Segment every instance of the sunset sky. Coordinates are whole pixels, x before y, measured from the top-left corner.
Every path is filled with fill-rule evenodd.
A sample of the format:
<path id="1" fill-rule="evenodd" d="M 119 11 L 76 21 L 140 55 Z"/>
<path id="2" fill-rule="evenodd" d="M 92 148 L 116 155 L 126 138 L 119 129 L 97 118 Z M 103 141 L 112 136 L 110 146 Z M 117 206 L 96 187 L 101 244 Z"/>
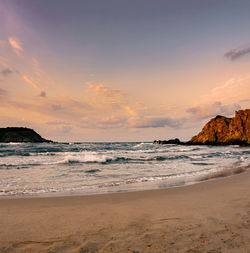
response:
<path id="1" fill-rule="evenodd" d="M 199 131 L 210 118 L 218 114 L 233 117 L 235 110 L 250 108 L 250 0 L 237 0 L 90 0 L 0 0 L 0 127 L 15 126 L 24 126 L 33 128 L 44 137 L 58 141 L 152 141 L 156 139 L 165 139 L 178 137 L 183 140 L 187 140 Z"/>

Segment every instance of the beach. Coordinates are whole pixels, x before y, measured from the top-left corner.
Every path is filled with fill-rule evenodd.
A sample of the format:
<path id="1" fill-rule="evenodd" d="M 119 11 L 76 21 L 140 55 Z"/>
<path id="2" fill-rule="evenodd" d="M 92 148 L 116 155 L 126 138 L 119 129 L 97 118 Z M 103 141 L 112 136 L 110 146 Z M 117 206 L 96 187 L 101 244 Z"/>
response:
<path id="1" fill-rule="evenodd" d="M 250 36 L 249 32 L 250 16 L 250 0 L 229 1 L 181 0 L 92 1 L 84 0 L 0 0 L 0 253 L 250 253 Z"/>
<path id="2" fill-rule="evenodd" d="M 4 199 L 0 199 L 0 252 L 130 252 L 244 252 L 250 252 L 250 173 L 247 171 L 240 174 L 223 178 L 215 179 L 192 185 L 166 189 L 84 196 Z"/>

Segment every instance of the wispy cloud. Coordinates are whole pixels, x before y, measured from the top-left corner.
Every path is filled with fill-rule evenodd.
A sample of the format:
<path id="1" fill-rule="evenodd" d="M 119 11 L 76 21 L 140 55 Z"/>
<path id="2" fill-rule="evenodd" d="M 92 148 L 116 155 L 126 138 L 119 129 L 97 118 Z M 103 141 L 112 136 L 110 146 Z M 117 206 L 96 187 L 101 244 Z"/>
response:
<path id="1" fill-rule="evenodd" d="M 250 98 L 250 75 L 248 74 L 246 75 L 245 75 L 233 77 L 226 81 L 225 83 L 213 88 L 210 92 L 208 92 L 202 97 L 201 97 L 200 101 L 197 101 L 196 105 L 203 104 L 212 104 L 218 101 L 222 102 L 224 104 L 240 104 L 240 101 L 245 100 Z"/>
<path id="2" fill-rule="evenodd" d="M 0 71 L 0 73 L 1 75 L 5 77 L 6 77 L 13 74 L 19 74 L 19 71 L 11 69 L 12 68 L 7 67 L 3 69 Z"/>
<path id="3" fill-rule="evenodd" d="M 29 77 L 25 75 L 22 76 L 22 77 L 25 82 L 32 85 L 35 89 L 38 89 L 39 87 L 40 86 Z"/>
<path id="4" fill-rule="evenodd" d="M 181 128 L 183 124 L 186 120 L 185 118 L 178 118 L 160 117 L 142 117 L 144 118 L 139 118 L 130 120 L 129 122 L 131 127 L 136 128 L 160 128 L 168 126 L 168 127 L 177 128 Z"/>
<path id="5" fill-rule="evenodd" d="M 23 51 L 23 50 L 22 46 L 18 39 L 13 37 L 9 37 L 8 40 L 10 45 L 15 53 L 19 56 L 20 56 Z"/>
<path id="6" fill-rule="evenodd" d="M 125 116 L 118 116 L 110 115 L 112 116 L 107 116 L 102 118 L 95 123 L 95 125 L 96 127 L 105 129 L 106 128 L 121 128 L 126 127 L 128 126 L 127 121 L 127 117 Z"/>
<path id="7" fill-rule="evenodd" d="M 229 116 L 233 115 L 235 111 L 241 109 L 241 106 L 238 104 L 227 104 L 225 105 L 223 104 L 219 101 L 216 102 L 211 104 L 206 104 L 193 107 L 187 109 L 187 112 L 191 115 L 197 120 L 199 120 L 213 117 L 217 115 Z"/>
<path id="8" fill-rule="evenodd" d="M 9 68 L 4 68 L 4 69 L 0 71 L 0 72 L 3 76 L 7 76 L 12 74 L 15 72 Z"/>
<path id="9" fill-rule="evenodd" d="M 85 96 L 77 99 L 68 97 L 54 97 L 51 95 L 46 98 L 46 92 L 39 90 L 38 95 L 28 99 L 22 100 L 16 100 L 14 96 L 9 98 L 6 103 L 2 103 L 6 109 L 14 112 L 10 115 L 20 120 L 20 114 L 24 118 L 41 126 L 43 125 L 45 129 L 55 130 L 62 134 L 77 131 L 81 132 L 83 128 L 87 131 L 101 131 L 111 129 L 128 129 L 133 130 L 137 129 L 160 128 L 168 127 L 176 129 L 182 128 L 185 122 L 185 118 L 174 118 L 166 116 L 166 110 L 156 112 L 155 108 L 150 108 L 139 102 L 130 103 L 126 94 L 121 90 L 103 85 L 88 84 Z M 24 81 L 36 88 L 39 86 L 27 75 L 21 75 Z M 2 91 L 2 97 L 6 95 L 6 91 Z M 47 99 L 37 99 L 39 96 Z M 16 110 L 17 107 L 19 114 L 15 114 Z"/>
<path id="10" fill-rule="evenodd" d="M 35 58 L 32 58 L 32 65 L 35 75 L 40 78 L 45 74 L 43 73 L 42 72 L 39 61 Z"/>
<path id="11" fill-rule="evenodd" d="M 250 53 L 250 46 L 246 46 L 248 47 L 233 49 L 227 52 L 226 52 L 224 56 L 229 59 L 232 60 L 232 61 L 237 59 L 245 55 Z"/>
<path id="12" fill-rule="evenodd" d="M 125 94 L 120 90 L 109 87 L 102 84 L 95 85 L 95 84 L 90 83 L 86 83 L 87 87 L 88 87 L 86 99 L 88 102 L 94 106 L 101 107 L 105 106 L 105 108 L 109 108 L 118 109 L 122 106 L 124 106 L 127 102 L 127 98 Z"/>

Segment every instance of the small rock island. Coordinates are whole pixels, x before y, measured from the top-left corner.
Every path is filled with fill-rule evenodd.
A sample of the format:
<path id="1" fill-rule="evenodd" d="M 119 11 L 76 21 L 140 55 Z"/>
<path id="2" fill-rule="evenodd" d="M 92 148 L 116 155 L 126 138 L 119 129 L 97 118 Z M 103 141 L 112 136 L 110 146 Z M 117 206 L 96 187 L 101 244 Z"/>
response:
<path id="1" fill-rule="evenodd" d="M 32 129 L 23 127 L 9 127 L 5 128 L 0 128 L 0 142 L 6 143 L 13 142 L 32 142 L 37 143 L 48 142 L 52 142 L 52 141 L 44 139 L 37 133 Z"/>
<path id="2" fill-rule="evenodd" d="M 157 140 L 152 143 L 157 144 L 168 144 L 191 145 L 243 145 L 250 146 L 250 109 L 245 110 L 240 110 L 235 112 L 235 117 L 231 118 L 225 117 L 219 115 L 209 121 L 203 128 L 201 132 L 197 135 L 191 138 L 191 140 L 187 142 L 182 142 L 178 139 L 174 139 L 166 141 Z"/>

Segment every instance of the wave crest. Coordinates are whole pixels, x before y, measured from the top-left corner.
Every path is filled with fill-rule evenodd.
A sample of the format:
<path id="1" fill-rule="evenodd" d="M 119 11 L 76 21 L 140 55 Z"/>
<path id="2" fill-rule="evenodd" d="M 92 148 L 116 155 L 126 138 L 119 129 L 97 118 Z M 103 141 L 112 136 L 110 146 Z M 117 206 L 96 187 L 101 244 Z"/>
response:
<path id="1" fill-rule="evenodd" d="M 102 154 L 92 153 L 83 153 L 85 154 L 74 155 L 70 155 L 66 156 L 64 160 L 63 159 L 63 163 L 104 163 L 112 161 L 112 157 L 108 157 L 108 156 Z"/>

